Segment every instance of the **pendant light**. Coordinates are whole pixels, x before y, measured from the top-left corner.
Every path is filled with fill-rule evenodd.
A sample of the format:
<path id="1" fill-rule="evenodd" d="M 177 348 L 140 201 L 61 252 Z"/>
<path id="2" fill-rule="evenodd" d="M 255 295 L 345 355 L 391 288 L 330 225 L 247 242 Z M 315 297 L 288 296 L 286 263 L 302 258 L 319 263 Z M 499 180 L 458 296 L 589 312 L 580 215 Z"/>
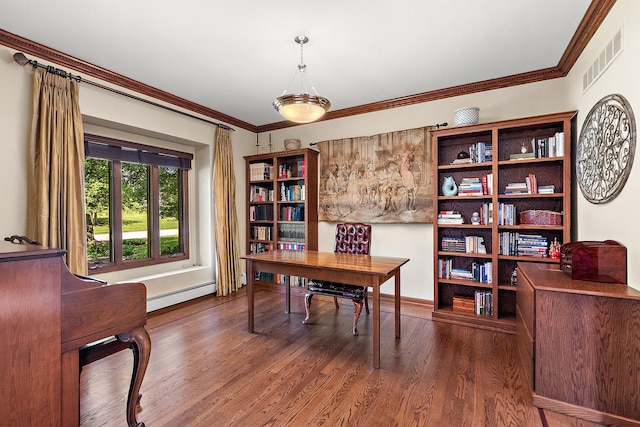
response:
<path id="1" fill-rule="evenodd" d="M 309 123 L 317 120 L 322 117 L 331 105 L 330 100 L 318 95 L 316 90 L 306 72 L 306 66 L 303 60 L 303 45 L 310 40 L 305 36 L 301 34 L 293 40 L 300 45 L 300 63 L 291 81 L 282 94 L 273 101 L 274 108 L 284 117 L 288 120 L 298 123 Z M 300 92 L 288 94 L 290 86 Z M 309 93 L 309 87 L 313 92 L 313 94 Z"/>

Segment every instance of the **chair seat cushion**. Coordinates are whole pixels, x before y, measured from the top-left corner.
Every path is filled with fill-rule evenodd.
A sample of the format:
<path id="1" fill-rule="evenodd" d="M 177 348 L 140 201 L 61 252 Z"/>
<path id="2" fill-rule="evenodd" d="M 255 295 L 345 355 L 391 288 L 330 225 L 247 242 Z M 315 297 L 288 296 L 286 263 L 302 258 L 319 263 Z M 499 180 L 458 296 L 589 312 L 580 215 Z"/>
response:
<path id="1" fill-rule="evenodd" d="M 362 300 L 364 297 L 366 291 L 365 287 L 334 282 L 326 281 L 310 280 L 308 283 L 308 291 L 313 294 L 318 294 Z"/>

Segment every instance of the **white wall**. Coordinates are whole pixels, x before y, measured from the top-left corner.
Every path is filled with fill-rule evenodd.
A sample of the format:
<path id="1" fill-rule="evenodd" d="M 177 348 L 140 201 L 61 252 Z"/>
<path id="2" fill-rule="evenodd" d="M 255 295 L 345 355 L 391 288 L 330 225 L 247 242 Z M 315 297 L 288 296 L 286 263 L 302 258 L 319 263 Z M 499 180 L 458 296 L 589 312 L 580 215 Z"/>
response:
<path id="1" fill-rule="evenodd" d="M 581 129 L 586 116 L 594 105 L 603 97 L 612 94 L 620 94 L 628 100 L 634 112 L 636 123 L 636 129 L 640 131 L 640 86 L 639 82 L 640 58 L 640 3 L 636 0 L 618 0 L 595 35 L 566 78 L 567 86 L 567 101 L 570 108 L 578 110 L 578 128 Z M 588 202 L 578 190 L 578 240 L 595 240 L 614 239 L 627 247 L 628 282 L 632 286 L 640 290 L 640 263 L 633 262 L 640 257 L 640 229 L 632 216 L 640 210 L 640 199 L 638 191 L 640 187 L 640 165 L 638 164 L 640 153 L 636 146 L 635 161 L 625 187 L 615 199 L 605 204 L 593 204 Z M 593 85 L 583 93 L 581 78 L 617 31 L 622 28 L 623 35 L 623 51 Z"/>

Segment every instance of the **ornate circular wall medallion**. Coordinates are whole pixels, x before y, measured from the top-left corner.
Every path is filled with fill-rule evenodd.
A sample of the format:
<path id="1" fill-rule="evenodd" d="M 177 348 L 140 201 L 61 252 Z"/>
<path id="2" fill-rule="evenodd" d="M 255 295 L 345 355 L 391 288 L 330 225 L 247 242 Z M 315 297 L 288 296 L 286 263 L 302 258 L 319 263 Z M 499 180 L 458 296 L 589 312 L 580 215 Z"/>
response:
<path id="1" fill-rule="evenodd" d="M 577 146 L 576 161 L 577 179 L 582 193 L 589 202 L 596 204 L 606 203 L 614 199 L 622 190 L 630 173 L 634 157 L 636 138 L 635 118 L 628 102 L 624 97 L 618 94 L 613 94 L 605 97 L 595 104 L 585 119 Z"/>

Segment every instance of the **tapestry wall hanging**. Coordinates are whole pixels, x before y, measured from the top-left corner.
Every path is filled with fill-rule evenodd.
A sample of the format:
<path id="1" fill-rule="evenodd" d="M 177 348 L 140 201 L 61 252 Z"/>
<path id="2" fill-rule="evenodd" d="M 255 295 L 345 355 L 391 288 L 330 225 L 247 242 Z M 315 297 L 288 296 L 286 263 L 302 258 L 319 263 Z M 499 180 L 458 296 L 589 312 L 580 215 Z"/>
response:
<path id="1" fill-rule="evenodd" d="M 431 144 L 431 126 L 369 136 L 317 142 L 320 154 L 319 220 L 337 222 L 341 221 L 375 223 L 432 223 L 433 196 L 433 188 Z"/>

